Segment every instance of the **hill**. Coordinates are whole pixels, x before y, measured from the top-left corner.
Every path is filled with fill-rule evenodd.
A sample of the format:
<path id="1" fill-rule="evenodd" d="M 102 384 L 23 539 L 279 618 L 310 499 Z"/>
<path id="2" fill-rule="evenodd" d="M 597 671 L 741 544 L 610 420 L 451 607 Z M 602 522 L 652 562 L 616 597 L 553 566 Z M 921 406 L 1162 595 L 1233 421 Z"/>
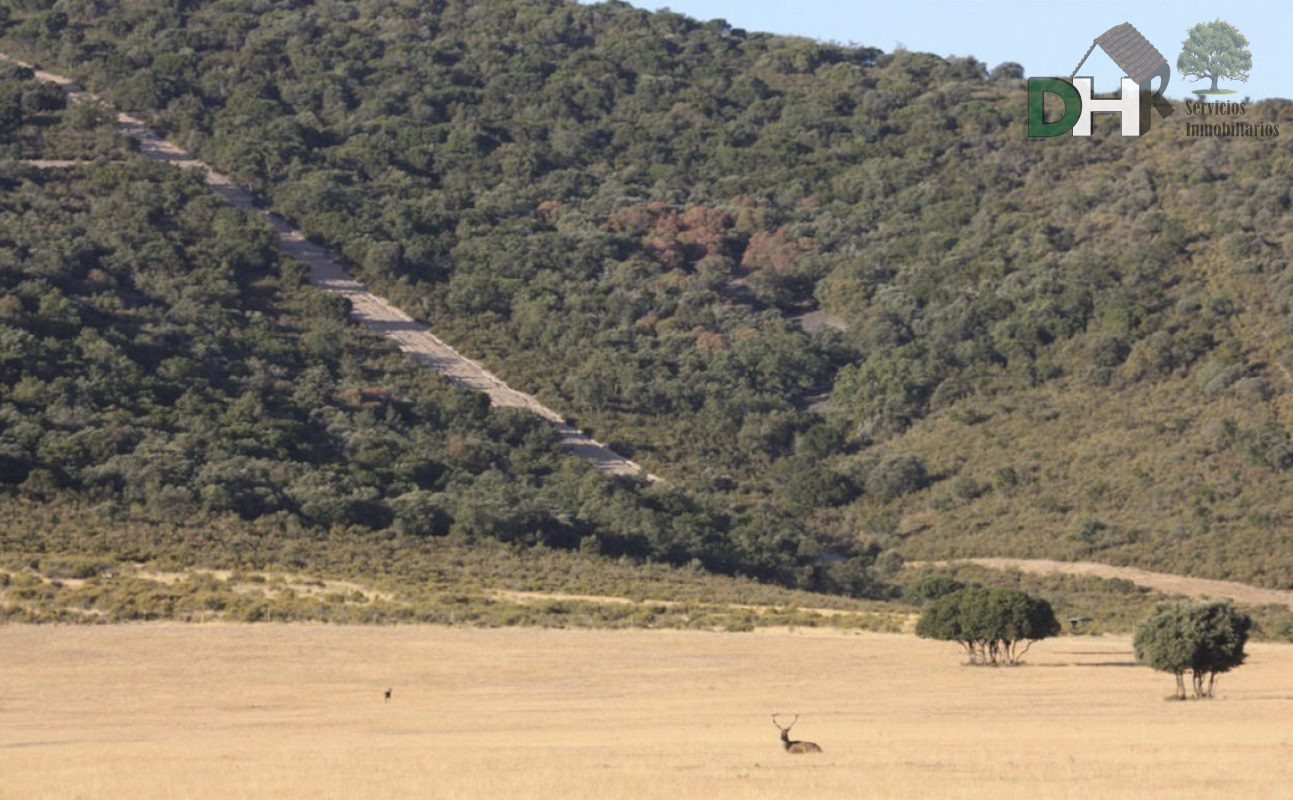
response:
<path id="1" fill-rule="evenodd" d="M 565 450 L 563 429 L 517 408 L 490 409 L 487 395 L 454 388 L 346 320 L 347 300 L 306 287 L 304 264 L 281 258 L 266 221 L 208 191 L 200 176 L 134 157 L 103 109 L 85 103 L 68 108 L 58 87 L 36 82 L 25 67 L 7 66 L 14 135 L 0 174 L 8 193 L 0 218 L 7 259 L 3 265 L 4 417 L 0 439 L 8 523 L 0 534 L 0 599 L 9 618 L 82 620 L 270 616 L 346 620 L 464 618 L 464 610 L 436 602 L 435 591 L 470 592 L 467 601 L 522 622 L 536 615 L 483 597 L 461 564 L 515 556 L 498 544 L 680 563 L 702 557 L 719 570 L 787 580 L 784 575 L 760 574 L 760 564 L 798 570 L 806 587 L 877 591 L 863 564 L 818 568 L 808 557 L 735 549 L 713 535 L 707 509 L 668 486 L 607 478 Z M 132 562 L 177 567 L 310 570 L 313 575 L 396 581 L 396 606 L 352 608 L 292 602 L 299 586 L 242 596 L 232 588 L 243 580 L 199 577 L 179 587 L 151 578 L 116 580 L 140 571 Z M 486 570 L 494 587 L 588 590 L 587 560 L 571 558 L 554 569 L 541 554 L 511 568 Z M 725 602 L 749 602 L 750 586 L 709 581 L 688 570 L 687 586 L 646 592 L 683 598 L 700 589 Z M 619 595 L 642 595 L 660 576 L 605 563 L 599 581 Z M 755 591 L 766 602 L 803 604 L 804 597 Z M 696 620 L 695 610 L 679 609 L 675 621 Z"/>
<path id="2" fill-rule="evenodd" d="M 1293 464 L 1288 204 L 1292 167 L 1285 138 L 1193 138 L 1173 119 L 1138 139 L 1119 139 L 1104 119 L 1091 139 L 1025 140 L 1022 68 L 772 36 L 611 3 L 583 7 L 569 2 L 253 3 L 11 4 L 2 39 L 9 52 L 59 65 L 122 106 L 144 116 L 350 260 L 363 278 L 457 346 L 683 489 L 619 501 L 650 506 L 648 531 L 603 516 L 571 535 L 558 512 L 513 520 L 512 536 L 602 547 L 813 587 L 868 592 L 905 559 L 981 555 L 1082 558 L 1293 588 L 1287 471 Z M 395 523 L 395 489 L 376 481 L 350 518 L 312 518 L 296 500 L 273 510 L 309 525 Z M 189 478 L 160 477 L 184 515 L 221 514 L 192 495 Z M 1288 125 L 1290 103 L 1249 104 L 1247 121 Z M 54 462 L 25 449 L 23 480 Z M 89 487 L 79 475 L 66 486 L 82 497 Z M 471 517 L 449 508 L 450 529 Z"/>

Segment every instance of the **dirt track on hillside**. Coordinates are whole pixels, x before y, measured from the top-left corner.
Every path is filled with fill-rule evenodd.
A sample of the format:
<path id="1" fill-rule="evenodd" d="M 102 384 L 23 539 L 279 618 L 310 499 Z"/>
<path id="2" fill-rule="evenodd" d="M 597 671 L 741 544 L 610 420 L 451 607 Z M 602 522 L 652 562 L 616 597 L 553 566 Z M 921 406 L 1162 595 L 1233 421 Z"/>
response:
<path id="1" fill-rule="evenodd" d="M 405 353 L 463 387 L 486 393 L 494 406 L 522 408 L 553 423 L 565 446 L 606 473 L 618 475 L 643 475 L 643 468 L 565 422 L 564 416 L 539 402 L 534 396 L 513 389 L 474 360 L 465 357 L 386 299 L 369 292 L 365 285 L 349 276 L 338 258 L 326 248 L 313 243 L 281 217 L 256 206 L 251 195 L 237 187 L 230 177 L 218 172 L 173 143 L 156 135 L 140 120 L 128 114 L 116 112 L 117 128 L 139 142 L 141 155 L 185 169 L 200 169 L 205 183 L 230 204 L 266 220 L 275 231 L 284 252 L 308 267 L 310 283 L 321 290 L 341 295 L 351 303 L 351 318 L 394 342 Z M 110 108 L 107 103 L 78 86 L 69 78 L 33 68 L 37 79 L 61 85 L 71 102 L 95 102 Z M 75 166 L 74 161 L 33 161 L 27 163 L 54 167 Z M 24 66 L 32 66 L 0 53 L 0 59 Z M 655 476 L 646 474 L 647 479 L 658 480 Z"/>
<path id="2" fill-rule="evenodd" d="M 1255 587 L 1236 582 L 1198 578 L 1155 572 L 1129 567 L 1121 567 L 1089 562 L 1065 562 L 1040 559 L 987 558 L 969 558 L 930 562 L 910 562 L 906 565 L 911 568 L 948 566 L 954 564 L 971 564 L 999 570 L 1016 569 L 1026 573 L 1045 574 L 1089 575 L 1107 579 L 1121 579 L 1168 594 L 1198 597 L 1229 598 L 1236 602 L 1255 606 L 1277 604 L 1293 607 L 1293 592 Z"/>

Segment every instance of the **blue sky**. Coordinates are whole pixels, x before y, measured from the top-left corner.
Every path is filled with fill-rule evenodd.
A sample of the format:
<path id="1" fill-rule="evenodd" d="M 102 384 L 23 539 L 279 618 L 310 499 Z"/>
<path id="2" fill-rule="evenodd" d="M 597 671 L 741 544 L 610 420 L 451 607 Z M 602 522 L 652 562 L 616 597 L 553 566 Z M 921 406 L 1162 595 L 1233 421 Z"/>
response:
<path id="1" fill-rule="evenodd" d="M 947 55 L 972 55 L 990 67 L 1007 60 L 1022 63 L 1028 76 L 1068 76 L 1096 37 L 1115 25 L 1130 21 L 1167 59 L 1174 71 L 1166 95 L 1174 100 L 1193 96 L 1190 89 L 1208 87 L 1208 81 L 1192 82 L 1175 72 L 1175 63 L 1190 26 L 1220 18 L 1234 25 L 1248 40 L 1254 63 L 1247 83 L 1222 81 L 1219 87 L 1238 90 L 1230 99 L 1293 98 L 1293 2 L 1167 2 L 1163 0 L 898 0 L 886 4 L 832 0 L 630 0 L 634 6 L 654 10 L 664 7 L 700 20 L 721 18 L 736 27 L 877 47 L 889 53 L 900 43 L 909 50 Z M 1123 73 L 1097 48 L 1078 74 L 1094 77 L 1096 92 L 1115 91 Z"/>

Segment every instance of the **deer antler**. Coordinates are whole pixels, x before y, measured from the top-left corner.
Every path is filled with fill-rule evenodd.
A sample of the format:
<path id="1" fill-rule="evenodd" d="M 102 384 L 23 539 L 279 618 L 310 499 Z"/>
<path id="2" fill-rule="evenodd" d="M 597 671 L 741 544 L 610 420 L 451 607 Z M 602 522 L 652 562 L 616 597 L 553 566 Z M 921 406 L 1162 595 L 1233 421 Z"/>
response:
<path id="1" fill-rule="evenodd" d="M 775 726 L 780 730 L 787 733 L 797 721 L 799 714 L 795 715 L 791 723 L 787 727 L 782 727 L 777 720 L 779 714 L 775 713 L 772 716 L 772 720 Z"/>

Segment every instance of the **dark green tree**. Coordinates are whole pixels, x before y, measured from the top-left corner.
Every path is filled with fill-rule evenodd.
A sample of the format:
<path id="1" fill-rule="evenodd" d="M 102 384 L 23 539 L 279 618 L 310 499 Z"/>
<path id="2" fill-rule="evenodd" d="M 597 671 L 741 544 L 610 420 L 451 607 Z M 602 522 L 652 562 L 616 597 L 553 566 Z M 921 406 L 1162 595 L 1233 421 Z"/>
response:
<path id="1" fill-rule="evenodd" d="M 1212 697 L 1216 676 L 1240 666 L 1246 658 L 1244 648 L 1253 623 L 1248 615 L 1235 609 L 1228 601 L 1208 601 L 1178 600 L 1159 604 L 1138 627 L 1133 641 L 1136 658 L 1156 670 L 1173 673 L 1176 678 L 1176 699 L 1186 699 L 1184 674 L 1191 672 L 1194 698 Z"/>
<path id="2" fill-rule="evenodd" d="M 1185 77 L 1193 77 L 1195 81 L 1205 78 L 1211 78 L 1210 91 L 1217 92 L 1218 78 L 1247 82 L 1252 65 L 1252 54 L 1247 48 L 1248 40 L 1233 26 L 1219 18 L 1209 23 L 1199 23 L 1189 30 L 1189 38 L 1183 41 L 1183 49 L 1177 59 L 1177 69 Z"/>
<path id="3" fill-rule="evenodd" d="M 989 588 L 973 585 L 940 596 L 927 604 L 917 624 L 916 632 L 919 637 L 956 642 L 965 648 L 972 665 L 1018 665 L 1033 642 L 1056 635 L 1062 630 L 1049 602 L 1014 589 Z"/>

